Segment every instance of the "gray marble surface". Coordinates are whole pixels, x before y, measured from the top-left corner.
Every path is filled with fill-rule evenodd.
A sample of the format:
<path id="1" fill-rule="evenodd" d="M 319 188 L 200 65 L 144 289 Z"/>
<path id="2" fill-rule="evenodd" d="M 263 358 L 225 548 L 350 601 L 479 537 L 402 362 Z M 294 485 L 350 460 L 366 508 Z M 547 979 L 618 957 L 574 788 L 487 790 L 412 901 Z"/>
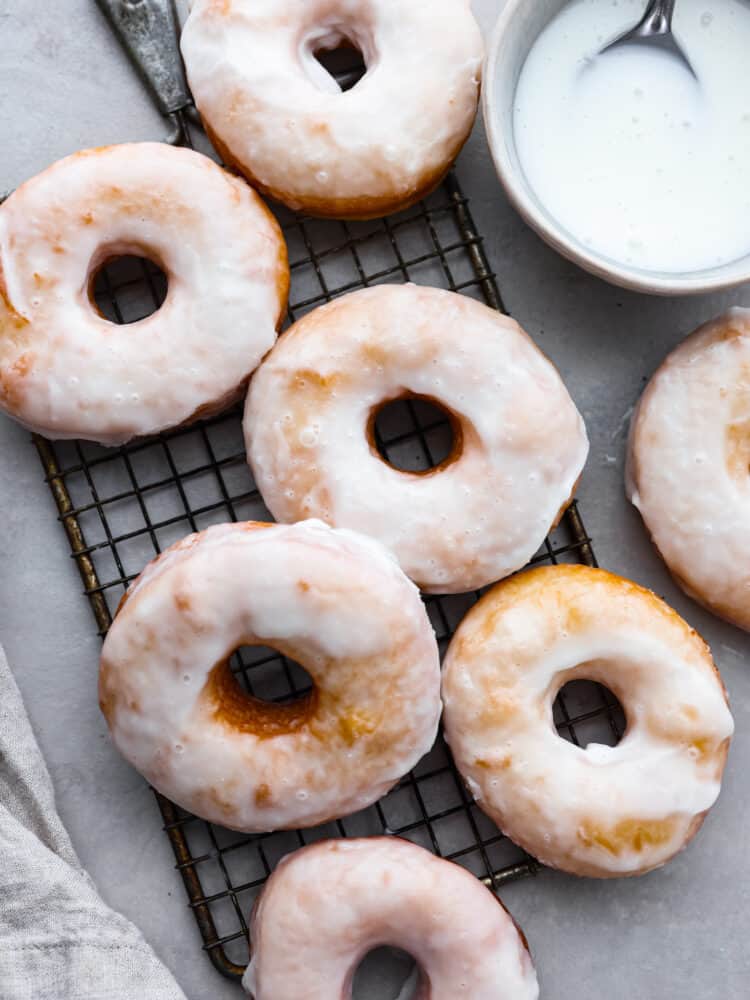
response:
<path id="1" fill-rule="evenodd" d="M 750 764 L 750 639 L 705 613 L 674 588 L 622 492 L 623 451 L 629 413 L 648 374 L 685 333 L 729 303 L 749 303 L 748 289 L 705 298 L 658 300 L 623 292 L 588 277 L 550 252 L 517 218 L 498 189 L 479 124 L 458 165 L 509 308 L 559 367 L 586 420 L 593 448 L 580 490 L 581 507 L 601 563 L 661 592 L 709 641 L 728 685 L 738 726 L 722 796 L 694 845 L 664 870 L 641 879 L 610 882 L 585 881 L 549 872 L 508 886 L 504 898 L 529 935 L 545 996 L 563 1000 L 644 998 L 714 1000 L 747 997 L 750 978 L 750 882 L 747 869 L 748 791 L 743 769 Z M 60 810 L 81 856 L 109 902 L 133 919 L 177 976 L 190 1000 L 238 997 L 238 987 L 219 978 L 203 955 L 150 791 L 113 750 L 95 700 L 99 639 L 28 433 L 0 417 L 0 635 L 23 692 L 55 782 Z M 164 126 L 90 0 L 0 0 L 0 189 L 9 188 L 62 155 L 86 146 L 163 136 Z M 499 6 L 498 0 L 474 0 L 483 28 L 489 29 Z M 394 995 L 372 983 L 366 995 L 372 1000 Z"/>

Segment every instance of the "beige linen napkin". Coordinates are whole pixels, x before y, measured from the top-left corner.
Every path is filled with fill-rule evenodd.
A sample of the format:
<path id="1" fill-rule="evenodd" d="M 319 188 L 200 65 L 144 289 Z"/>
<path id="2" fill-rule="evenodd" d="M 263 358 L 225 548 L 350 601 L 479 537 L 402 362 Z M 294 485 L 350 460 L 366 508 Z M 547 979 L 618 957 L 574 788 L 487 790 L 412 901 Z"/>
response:
<path id="1" fill-rule="evenodd" d="M 184 994 L 135 927 L 104 904 L 86 872 L 82 868 L 56 810 L 52 784 L 25 711 L 19 691 L 0 646 L 0 1000 L 185 1000 Z"/>

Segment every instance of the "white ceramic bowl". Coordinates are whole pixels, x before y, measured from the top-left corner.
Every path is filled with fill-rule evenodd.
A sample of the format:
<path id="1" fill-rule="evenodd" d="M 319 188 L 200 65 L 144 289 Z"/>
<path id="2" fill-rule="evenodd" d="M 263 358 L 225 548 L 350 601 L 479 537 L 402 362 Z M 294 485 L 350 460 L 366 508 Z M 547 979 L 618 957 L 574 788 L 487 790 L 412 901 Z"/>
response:
<path id="1" fill-rule="evenodd" d="M 532 45 L 540 33 L 568 0 L 505 0 L 490 41 L 485 66 L 483 88 L 483 113 L 490 149 L 497 173 L 510 201 L 525 220 L 546 242 L 564 256 L 590 272 L 615 284 L 643 292 L 665 295 L 705 293 L 750 281 L 750 255 L 711 269 L 674 273 L 646 270 L 614 260 L 587 247 L 561 225 L 543 205 L 527 182 L 516 152 L 513 125 L 513 103 L 519 75 Z"/>

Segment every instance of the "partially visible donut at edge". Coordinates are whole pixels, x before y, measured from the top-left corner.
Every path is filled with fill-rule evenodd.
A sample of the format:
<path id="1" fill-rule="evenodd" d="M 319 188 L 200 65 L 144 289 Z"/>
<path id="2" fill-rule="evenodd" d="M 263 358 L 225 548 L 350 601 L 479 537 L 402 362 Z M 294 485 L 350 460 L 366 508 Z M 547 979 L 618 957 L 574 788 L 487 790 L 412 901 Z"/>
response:
<path id="1" fill-rule="evenodd" d="M 365 808 L 384 795 L 434 745 L 441 710 L 439 654 L 435 635 L 417 590 L 382 546 L 369 538 L 311 521 L 290 526 L 253 522 L 218 525 L 180 541 L 147 566 L 126 594 L 102 647 L 99 701 L 117 748 L 157 789 L 186 810 L 222 826 L 251 833 L 314 826 Z M 229 655 L 243 645 L 270 647 L 306 668 L 313 682 L 312 691 L 288 703 L 265 702 L 244 692 L 229 667 Z"/>
<path id="2" fill-rule="evenodd" d="M 191 88 L 207 131 L 226 162 L 240 170 L 258 189 L 294 209 L 318 216 L 368 219 L 404 209 L 436 188 L 469 136 L 477 111 L 483 51 L 482 35 L 466 0 L 271 0 L 194 0 L 180 42 Z M 352 89 L 344 92 L 314 56 L 316 52 L 335 49 L 345 43 L 362 51 L 367 73 Z"/>
<path id="3" fill-rule="evenodd" d="M 690 596 L 712 612 L 743 629 L 750 630 L 750 309 L 734 308 L 697 329 L 668 355 L 645 388 L 631 422 L 626 473 L 626 493 L 643 519 L 653 541 L 677 583 Z"/>
<path id="4" fill-rule="evenodd" d="M 427 593 L 461 592 L 476 589 L 518 570 L 531 559 L 570 502 L 589 452 L 585 425 L 557 370 L 514 320 L 466 296 L 434 288 L 409 284 L 377 286 L 345 295 L 305 315 L 283 334 L 252 379 L 243 422 L 248 456 L 257 486 L 274 517 L 284 523 L 311 517 L 374 536 L 394 553 L 406 573 Z M 453 449 L 443 462 L 422 473 L 394 468 L 379 455 L 373 429 L 382 405 L 400 398 L 429 400 L 447 412 L 453 427 Z"/>
<path id="5" fill-rule="evenodd" d="M 393 836 L 322 841 L 287 855 L 278 865 L 257 899 L 250 923 L 252 959 L 242 982 L 254 1000 L 340 1000 L 350 997 L 354 973 L 366 953 L 386 944 L 407 951 L 416 962 L 419 977 L 413 1000 L 537 1000 L 539 990 L 526 939 L 498 898 L 466 869 L 438 857 L 408 841 Z"/>
<path id="6" fill-rule="evenodd" d="M 80 438 L 113 445 L 182 425 L 225 409 L 240 397 L 250 374 L 273 343 L 286 306 L 289 278 L 286 244 L 276 221 L 253 189 L 202 154 L 161 143 L 137 143 L 86 150 L 62 159 L 19 187 L 0 207 L 0 408 L 30 429 L 51 438 Z M 148 258 L 161 267 L 169 281 L 166 300 L 154 314 L 126 325 L 113 324 L 100 313 L 93 298 L 95 276 L 110 259 L 131 255 Z"/>

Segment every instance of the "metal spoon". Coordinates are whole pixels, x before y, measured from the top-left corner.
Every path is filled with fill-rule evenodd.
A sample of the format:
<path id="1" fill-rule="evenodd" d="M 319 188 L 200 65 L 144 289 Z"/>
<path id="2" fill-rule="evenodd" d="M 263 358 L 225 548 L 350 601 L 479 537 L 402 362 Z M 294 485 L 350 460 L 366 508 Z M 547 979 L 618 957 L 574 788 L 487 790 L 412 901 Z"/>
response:
<path id="1" fill-rule="evenodd" d="M 676 0 L 650 0 L 642 19 L 631 29 L 614 39 L 601 50 L 600 54 L 626 44 L 648 44 L 662 49 L 679 58 L 692 75 L 697 79 L 697 75 L 687 56 L 672 32 L 672 20 Z"/>

